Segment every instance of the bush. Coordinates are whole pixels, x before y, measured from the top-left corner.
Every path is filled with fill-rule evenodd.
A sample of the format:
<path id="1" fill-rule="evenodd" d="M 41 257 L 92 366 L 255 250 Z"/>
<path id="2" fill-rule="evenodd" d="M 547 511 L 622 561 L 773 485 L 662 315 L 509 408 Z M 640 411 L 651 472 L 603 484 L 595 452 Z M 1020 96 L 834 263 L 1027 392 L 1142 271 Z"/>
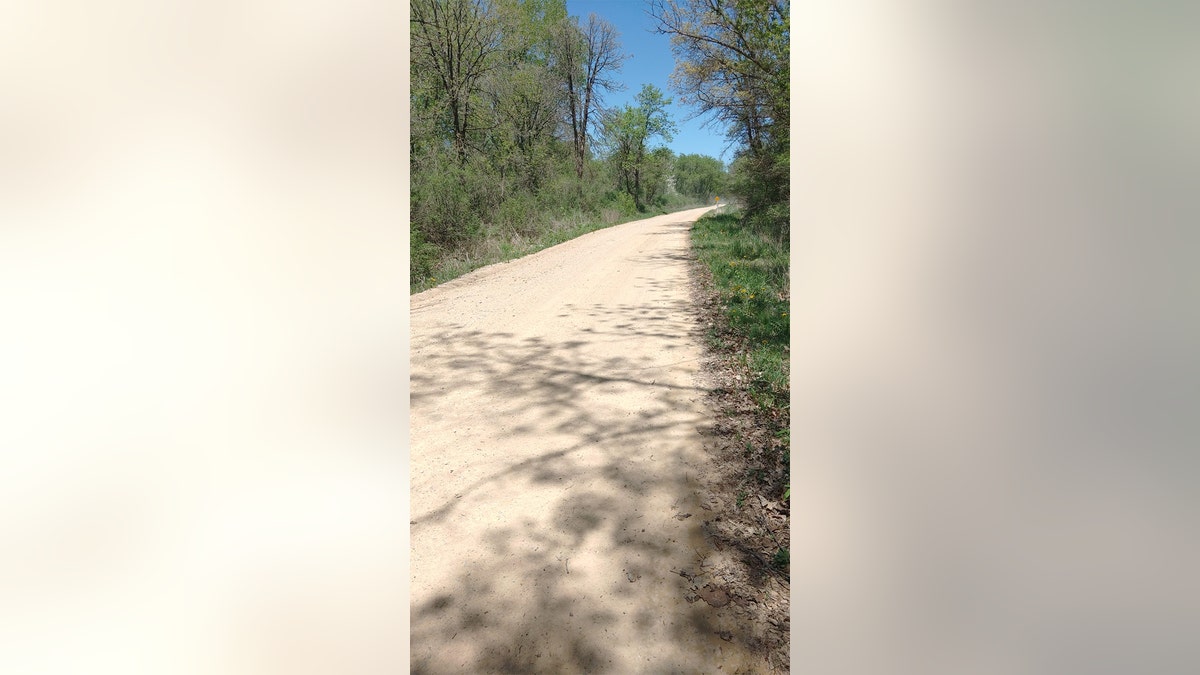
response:
<path id="1" fill-rule="evenodd" d="M 463 188 L 461 171 L 447 166 L 448 170 L 414 173 L 411 189 L 412 201 L 410 214 L 412 227 L 420 232 L 423 240 L 435 244 L 452 245 L 470 237 L 478 230 L 479 219 L 469 196 Z"/>
<path id="2" fill-rule="evenodd" d="M 765 152 L 759 156 L 743 155 L 733 162 L 730 188 L 745 206 L 746 214 L 744 224 L 757 233 L 781 243 L 788 243 L 790 236 L 789 212 L 788 208 L 790 191 L 789 180 L 789 159 L 786 153 L 775 153 Z"/>
<path id="3" fill-rule="evenodd" d="M 433 268 L 437 261 L 439 252 L 437 247 L 425 240 L 422 232 L 417 228 L 410 226 L 410 285 L 413 280 L 426 278 L 431 276 Z"/>
<path id="4" fill-rule="evenodd" d="M 638 213 L 637 207 L 632 196 L 625 192 L 611 191 L 605 195 L 605 206 L 616 209 L 620 213 L 625 216 L 632 216 Z"/>
<path id="5" fill-rule="evenodd" d="M 480 158 L 472 158 L 462 170 L 463 178 L 463 187 L 466 191 L 477 222 L 485 218 L 490 220 L 491 214 L 495 214 L 508 195 L 505 189 L 505 182 L 500 180 L 499 175 Z"/>
<path id="6" fill-rule="evenodd" d="M 496 214 L 494 223 L 521 233 L 533 233 L 538 229 L 537 224 L 540 220 L 540 211 L 537 199 L 527 193 L 519 193 L 512 195 L 501 204 Z"/>
<path id="7" fill-rule="evenodd" d="M 537 194 L 537 202 L 539 210 L 544 213 L 563 213 L 578 209 L 589 210 L 581 204 L 578 182 L 573 172 L 565 171 L 550 178 Z"/>

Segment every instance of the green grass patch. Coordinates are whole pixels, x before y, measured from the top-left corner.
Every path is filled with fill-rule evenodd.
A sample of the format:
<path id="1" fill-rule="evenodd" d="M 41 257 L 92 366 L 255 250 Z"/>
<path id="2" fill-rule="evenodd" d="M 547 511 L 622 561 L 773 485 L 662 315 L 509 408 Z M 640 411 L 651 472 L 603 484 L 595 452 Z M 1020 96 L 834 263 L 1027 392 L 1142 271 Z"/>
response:
<path id="1" fill-rule="evenodd" d="M 692 228 L 692 243 L 695 254 L 711 271 L 717 292 L 723 305 L 729 339 L 713 335 L 709 342 L 729 345 L 730 341 L 740 345 L 735 357 L 750 375 L 749 393 L 760 406 L 767 409 L 787 408 L 789 393 L 789 329 L 790 325 L 789 268 L 789 251 L 785 245 L 744 227 L 737 212 L 706 214 Z"/>

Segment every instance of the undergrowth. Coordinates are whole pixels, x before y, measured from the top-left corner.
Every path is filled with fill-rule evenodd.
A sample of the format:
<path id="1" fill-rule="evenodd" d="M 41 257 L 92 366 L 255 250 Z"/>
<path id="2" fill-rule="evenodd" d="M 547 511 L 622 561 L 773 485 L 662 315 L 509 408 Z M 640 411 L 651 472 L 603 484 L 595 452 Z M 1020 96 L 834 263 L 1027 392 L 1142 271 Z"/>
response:
<path id="1" fill-rule="evenodd" d="M 452 250 L 441 250 L 410 232 L 410 294 L 420 292 L 485 266 L 526 256 L 597 230 L 623 223 L 701 206 L 697 201 L 677 196 L 642 212 L 629 208 L 602 208 L 598 214 L 576 212 L 553 218 L 530 216 L 515 218 L 506 213 L 498 214 L 494 223 L 480 225 L 477 235 Z"/>
<path id="2" fill-rule="evenodd" d="M 731 432 L 728 439 L 734 471 L 737 511 L 752 496 L 786 505 L 790 498 L 790 432 L 789 254 L 787 243 L 745 222 L 738 211 L 709 213 L 695 223 L 691 231 L 692 249 L 702 275 L 708 324 L 708 347 L 719 362 L 717 372 L 728 373 L 723 388 L 728 394 L 717 403 Z M 773 564 L 786 567 L 786 547 L 777 540 Z"/>
<path id="3" fill-rule="evenodd" d="M 763 236 L 743 226 L 738 213 L 710 213 L 698 220 L 692 230 L 692 245 L 697 258 L 710 269 L 728 323 L 724 331 L 714 332 L 710 339 L 722 344 L 715 345 L 732 350 L 737 361 L 750 376 L 749 393 L 758 405 L 766 411 L 787 410 L 789 395 L 789 251 L 786 244 Z"/>

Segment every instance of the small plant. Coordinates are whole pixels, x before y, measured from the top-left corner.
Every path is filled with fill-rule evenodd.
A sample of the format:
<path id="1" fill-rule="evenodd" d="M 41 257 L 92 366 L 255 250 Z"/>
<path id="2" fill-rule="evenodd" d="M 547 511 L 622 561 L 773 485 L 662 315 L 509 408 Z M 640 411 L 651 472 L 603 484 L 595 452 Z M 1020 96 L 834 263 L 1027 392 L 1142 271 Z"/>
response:
<path id="1" fill-rule="evenodd" d="M 780 547 L 772 557 L 772 562 L 776 567 L 785 569 L 789 566 L 790 558 L 789 549 Z"/>
<path id="2" fill-rule="evenodd" d="M 743 506 L 748 494 L 745 490 L 740 490 L 736 497 L 736 504 L 739 509 Z"/>
<path id="3" fill-rule="evenodd" d="M 698 220 L 692 230 L 693 251 L 712 273 L 715 289 L 723 304 L 729 331 L 737 343 L 744 343 L 746 348 L 739 363 L 753 376 L 747 391 L 756 403 L 766 411 L 786 410 L 789 393 L 789 254 L 787 246 L 757 232 L 744 221 L 739 213 L 711 213 Z"/>

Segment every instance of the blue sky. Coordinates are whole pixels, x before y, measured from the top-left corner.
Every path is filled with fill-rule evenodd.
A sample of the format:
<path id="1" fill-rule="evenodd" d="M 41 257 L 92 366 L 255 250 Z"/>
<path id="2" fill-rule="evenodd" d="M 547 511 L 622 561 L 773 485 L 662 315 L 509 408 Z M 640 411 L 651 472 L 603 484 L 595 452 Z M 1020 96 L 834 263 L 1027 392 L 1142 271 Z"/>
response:
<path id="1" fill-rule="evenodd" d="M 702 128 L 704 119 L 684 120 L 694 112 L 692 108 L 678 103 L 678 95 L 670 90 L 668 80 L 675 65 L 669 37 L 652 33 L 656 21 L 647 14 L 648 4 L 643 0 L 566 0 L 569 15 L 580 17 L 583 25 L 589 14 L 594 13 L 612 23 L 619 33 L 623 51 L 630 55 L 616 77 L 626 85 L 625 91 L 606 94 L 605 105 L 617 106 L 633 102 L 633 98 L 645 83 L 653 84 L 675 101 L 669 112 L 679 128 L 673 141 L 667 144 L 676 154 L 699 153 L 719 158 L 728 163 L 732 158 L 733 148 L 725 150 L 727 143 L 720 128 Z"/>

